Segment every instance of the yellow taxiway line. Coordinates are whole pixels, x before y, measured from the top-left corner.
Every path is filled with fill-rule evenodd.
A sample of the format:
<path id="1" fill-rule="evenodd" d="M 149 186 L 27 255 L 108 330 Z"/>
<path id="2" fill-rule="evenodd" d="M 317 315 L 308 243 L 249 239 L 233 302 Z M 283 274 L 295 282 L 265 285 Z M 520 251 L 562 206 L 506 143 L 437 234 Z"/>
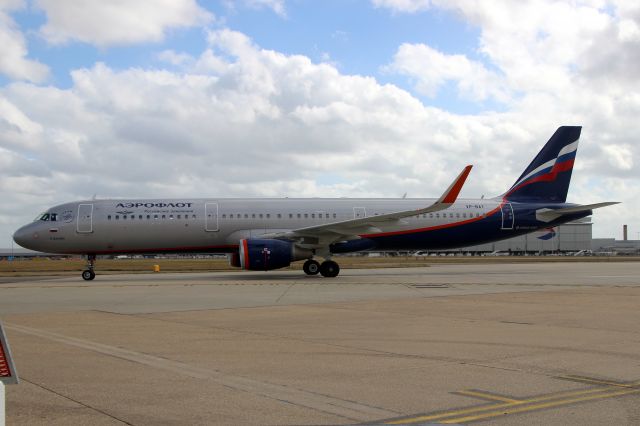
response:
<path id="1" fill-rule="evenodd" d="M 415 423 L 433 420 L 437 420 L 444 424 L 467 422 L 549 408 L 558 407 L 575 403 L 640 393 L 640 381 L 629 383 L 620 383 L 578 376 L 562 376 L 563 379 L 599 385 L 603 387 L 578 390 L 565 391 L 522 399 L 509 398 L 477 390 L 465 390 L 454 393 L 458 394 L 496 401 L 500 403 L 466 408 L 387 421 L 385 424 L 399 425 Z"/>

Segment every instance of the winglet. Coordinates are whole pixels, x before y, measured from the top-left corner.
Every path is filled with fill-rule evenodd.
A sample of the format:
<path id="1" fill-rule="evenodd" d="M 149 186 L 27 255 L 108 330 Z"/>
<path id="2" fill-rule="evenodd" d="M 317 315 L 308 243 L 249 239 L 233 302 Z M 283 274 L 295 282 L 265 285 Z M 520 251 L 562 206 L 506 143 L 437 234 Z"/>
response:
<path id="1" fill-rule="evenodd" d="M 435 204 L 453 204 L 456 200 L 471 170 L 473 166 L 468 164 L 464 169 L 438 200 Z"/>

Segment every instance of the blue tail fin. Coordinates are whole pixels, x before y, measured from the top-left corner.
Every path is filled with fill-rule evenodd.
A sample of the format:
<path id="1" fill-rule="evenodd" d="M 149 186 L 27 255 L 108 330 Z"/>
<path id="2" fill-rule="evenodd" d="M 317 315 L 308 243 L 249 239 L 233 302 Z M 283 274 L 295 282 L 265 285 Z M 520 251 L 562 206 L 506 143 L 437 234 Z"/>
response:
<path id="1" fill-rule="evenodd" d="M 553 135 L 516 182 L 503 197 L 511 201 L 546 202 L 555 202 L 564 203 L 566 199 L 581 131 L 581 126 L 563 126 L 558 128 Z"/>

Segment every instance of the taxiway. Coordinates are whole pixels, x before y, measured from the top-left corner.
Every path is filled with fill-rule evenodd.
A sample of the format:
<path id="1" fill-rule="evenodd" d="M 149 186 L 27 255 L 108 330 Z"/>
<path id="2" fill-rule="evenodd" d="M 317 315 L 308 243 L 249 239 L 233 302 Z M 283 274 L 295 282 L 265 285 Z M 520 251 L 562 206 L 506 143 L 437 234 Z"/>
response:
<path id="1" fill-rule="evenodd" d="M 105 275 L 88 284 L 77 278 L 0 280 L 0 318 L 6 327 L 22 383 L 7 387 L 7 422 L 12 425 L 129 424 L 346 424 L 373 423 L 404 424 L 485 422 L 489 424 L 640 424 L 640 263 L 584 263 L 441 265 L 425 268 L 345 270 L 335 279 L 302 276 L 300 272 Z"/>

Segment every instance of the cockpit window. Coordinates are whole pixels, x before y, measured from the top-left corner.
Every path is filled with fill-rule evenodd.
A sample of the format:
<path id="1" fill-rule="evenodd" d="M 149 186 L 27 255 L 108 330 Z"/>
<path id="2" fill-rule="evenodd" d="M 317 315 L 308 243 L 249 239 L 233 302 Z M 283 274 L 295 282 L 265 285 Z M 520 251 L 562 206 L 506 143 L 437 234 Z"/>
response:
<path id="1" fill-rule="evenodd" d="M 56 213 L 42 213 L 36 218 L 36 222 L 37 220 L 42 221 L 57 221 L 57 218 L 58 214 Z"/>

